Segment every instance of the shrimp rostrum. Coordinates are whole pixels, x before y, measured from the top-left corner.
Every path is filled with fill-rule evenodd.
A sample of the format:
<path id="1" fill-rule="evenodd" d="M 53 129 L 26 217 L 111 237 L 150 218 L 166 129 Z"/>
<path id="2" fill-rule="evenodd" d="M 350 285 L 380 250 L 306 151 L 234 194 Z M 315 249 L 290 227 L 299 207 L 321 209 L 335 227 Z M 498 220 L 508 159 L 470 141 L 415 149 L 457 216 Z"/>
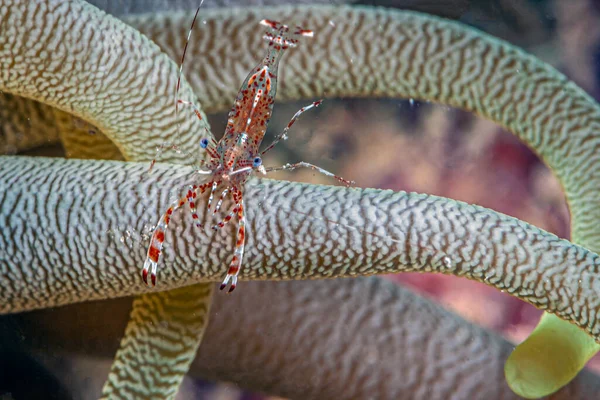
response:
<path id="1" fill-rule="evenodd" d="M 153 233 L 142 273 L 143 280 L 147 284 L 156 285 L 157 267 L 165 237 L 165 233 L 173 213 L 176 209 L 188 203 L 197 226 L 202 227 L 196 209 L 196 197 L 206 191 L 210 192 L 206 208 L 211 211 L 215 195 L 220 196 L 213 209 L 216 214 L 224 200 L 230 197 L 233 203 L 231 210 L 222 220 L 212 227 L 216 230 L 221 228 L 233 219 L 237 220 L 238 228 L 234 253 L 227 273 L 220 287 L 221 291 L 230 283 L 229 293 L 235 289 L 243 258 L 246 232 L 246 222 L 243 196 L 245 183 L 254 172 L 265 174 L 269 172 L 307 167 L 334 178 L 348 186 L 353 183 L 311 164 L 303 162 L 276 167 L 266 168 L 262 165 L 262 156 L 273 148 L 281 140 L 287 139 L 288 131 L 299 116 L 304 112 L 319 105 L 321 101 L 315 102 L 299 110 L 280 134 L 276 135 L 274 141 L 261 152 L 259 148 L 263 140 L 272 113 L 277 86 L 277 73 L 280 60 L 286 50 L 296 46 L 300 37 L 312 37 L 314 32 L 297 27 L 292 29 L 278 22 L 263 19 L 260 23 L 268 27 L 264 39 L 269 43 L 265 57 L 247 76 L 240 89 L 228 116 L 227 125 L 223 137 L 217 142 L 212 138 L 203 138 L 200 142 L 200 147 L 206 151 L 207 157 L 201 164 L 196 173 L 209 175 L 208 179 L 202 183 L 190 186 L 185 196 L 172 203 L 160 219 Z M 177 103 L 192 107 L 200 121 L 205 124 L 200 113 L 193 103 L 177 99 Z"/>

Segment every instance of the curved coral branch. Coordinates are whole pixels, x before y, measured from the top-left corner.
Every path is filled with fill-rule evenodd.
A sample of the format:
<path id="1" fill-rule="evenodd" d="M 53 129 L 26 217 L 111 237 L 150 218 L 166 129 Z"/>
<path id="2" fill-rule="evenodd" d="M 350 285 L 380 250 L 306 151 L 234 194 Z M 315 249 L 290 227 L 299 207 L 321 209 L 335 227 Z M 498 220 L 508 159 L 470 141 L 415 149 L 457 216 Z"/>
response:
<path id="1" fill-rule="evenodd" d="M 598 271 L 600 259 L 596 254 L 521 221 L 484 208 L 433 196 L 368 189 L 353 189 L 254 179 L 248 186 L 248 256 L 243 279 L 294 279 L 325 278 L 405 271 L 441 272 L 475 279 L 510 293 L 579 325 L 594 337 L 600 338 L 600 323 L 595 316 L 600 310 Z M 157 164 L 157 172 L 147 179 L 141 179 L 147 168 L 147 163 L 100 162 L 3 156 L 0 160 L 0 187 L 6 188 L 1 195 L 4 230 L 1 234 L 9 258 L 3 260 L 0 311 L 15 312 L 82 301 L 138 294 L 147 291 L 139 276 L 139 266 L 144 258 L 145 243 L 138 239 L 127 245 L 120 240 L 123 234 L 148 231 L 149 221 L 168 201 L 164 183 L 182 181 L 191 171 L 187 168 L 174 169 L 168 165 Z M 172 246 L 160 272 L 160 289 L 176 288 L 198 282 L 215 281 L 222 275 L 232 238 L 226 231 L 209 234 L 194 229 L 188 218 L 181 218 L 181 232 L 171 239 Z M 68 269 L 77 271 L 77 285 L 63 283 Z M 36 181 L 36 196 L 27 195 Z M 101 261 L 92 265 L 85 263 L 89 258 Z M 45 224 L 40 230 L 41 215 Z"/>
<path id="2" fill-rule="evenodd" d="M 464 321 L 430 301 L 414 296 L 410 291 L 382 279 L 357 278 L 312 281 L 266 282 L 243 282 L 243 296 L 215 296 L 208 326 L 201 348 L 189 372 L 191 376 L 233 382 L 241 387 L 295 399 L 334 399 L 347 400 L 361 398 L 426 400 L 439 398 L 511 400 L 519 398 L 511 392 L 504 379 L 502 365 L 514 346 L 495 335 Z M 130 298 L 84 303 L 18 315 L 20 331 L 29 345 L 52 358 L 65 352 L 111 359 L 117 348 L 129 315 Z M 552 396 L 552 400 L 585 400 L 599 397 L 600 383 L 593 374 L 584 371 L 567 387 Z M 88 372 L 79 365 L 75 371 L 69 370 L 69 382 L 87 381 Z M 85 398 L 97 398 L 99 392 L 85 394 Z M 96 375 L 99 363 L 93 363 Z"/>
<path id="3" fill-rule="evenodd" d="M 175 398 L 183 377 L 187 374 L 204 334 L 208 319 L 214 284 L 198 284 L 186 287 L 163 292 L 144 294 L 134 300 L 130 318 L 102 393 L 102 398 L 110 399 L 121 398 L 159 398 L 164 399 Z"/>
<path id="4" fill-rule="evenodd" d="M 0 39 L 3 45 L 0 49 L 0 87 L 2 91 L 38 101 L 74 115 L 94 125 L 112 139 L 126 159 L 150 160 L 154 157 L 156 146 L 166 141 L 170 133 L 175 133 L 177 124 L 174 117 L 172 96 L 177 76 L 177 65 L 162 53 L 157 46 L 133 28 L 82 1 L 70 0 L 65 1 L 45 0 L 26 1 L 6 0 L 0 10 Z M 182 133 L 178 144 L 184 152 L 193 150 L 193 139 L 200 130 L 193 120 L 182 116 L 180 120 Z M 184 161 L 184 156 L 171 151 L 165 160 Z M 194 95 L 185 82 L 181 89 L 182 96 Z"/>

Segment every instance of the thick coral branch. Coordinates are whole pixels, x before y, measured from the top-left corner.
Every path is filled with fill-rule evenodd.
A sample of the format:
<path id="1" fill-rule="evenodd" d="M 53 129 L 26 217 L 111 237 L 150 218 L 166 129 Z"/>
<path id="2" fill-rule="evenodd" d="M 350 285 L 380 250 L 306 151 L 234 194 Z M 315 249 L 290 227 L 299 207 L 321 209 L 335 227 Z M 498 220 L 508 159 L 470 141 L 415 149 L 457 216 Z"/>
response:
<path id="1" fill-rule="evenodd" d="M 311 185 L 257 179 L 248 184 L 248 252 L 242 279 L 301 279 L 348 276 L 405 271 L 440 272 L 478 280 L 510 293 L 577 324 L 596 338 L 600 337 L 600 322 L 595 318 L 600 309 L 598 271 L 600 260 L 596 254 L 521 221 L 484 208 L 433 196 L 377 190 Z M 146 242 L 137 235 L 149 230 L 152 218 L 168 201 L 165 188 L 189 178 L 190 169 L 159 165 L 152 177 L 141 179 L 147 168 L 147 163 L 102 162 L 3 156 L 0 160 L 0 180 L 3 229 L 1 239 L 7 255 L 0 266 L 2 272 L 0 302 L 1 312 L 15 312 L 81 301 L 137 294 L 147 290 L 139 277 L 139 268 L 144 258 Z M 159 288 L 166 289 L 219 279 L 225 270 L 233 235 L 226 232 L 208 233 L 197 230 L 188 218 L 180 218 L 180 230 L 168 240 L 171 244 L 159 273 Z M 37 196 L 30 196 L 33 184 Z"/>
<path id="2" fill-rule="evenodd" d="M 502 365 L 514 346 L 482 328 L 474 326 L 430 301 L 417 297 L 408 290 L 376 277 L 311 281 L 267 282 L 244 282 L 242 296 L 215 296 L 208 327 L 199 352 L 189 372 L 191 376 L 233 382 L 241 387 L 295 399 L 407 399 L 424 400 L 453 398 L 507 400 L 520 398 L 511 392 L 504 379 Z M 116 350 L 129 315 L 130 298 L 91 302 L 18 315 L 20 331 L 29 345 L 48 357 L 67 354 L 110 359 Z M 592 373 L 583 372 L 563 390 L 552 396 L 553 400 L 585 400 L 599 397 L 600 383 Z M 66 373 L 70 382 L 87 381 L 88 372 L 79 365 Z M 98 398 L 98 390 L 83 397 Z M 99 362 L 94 362 L 95 374 Z"/>

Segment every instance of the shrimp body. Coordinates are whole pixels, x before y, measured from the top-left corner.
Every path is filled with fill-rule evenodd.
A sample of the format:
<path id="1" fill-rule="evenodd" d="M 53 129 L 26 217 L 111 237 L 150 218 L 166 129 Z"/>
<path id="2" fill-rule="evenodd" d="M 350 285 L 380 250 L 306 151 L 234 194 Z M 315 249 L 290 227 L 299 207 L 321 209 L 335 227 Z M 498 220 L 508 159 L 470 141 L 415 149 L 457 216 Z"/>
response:
<path id="1" fill-rule="evenodd" d="M 312 32 L 298 27 L 292 34 L 288 27 L 274 21 L 262 20 L 261 24 L 270 27 L 263 38 L 269 41 L 267 53 L 261 62 L 248 74 L 239 91 L 232 107 L 228 115 L 228 121 L 224 135 L 217 145 L 216 151 L 222 158 L 223 165 L 233 170 L 236 163 L 238 167 L 244 168 L 248 160 L 252 160 L 259 155 L 259 147 L 263 140 L 273 109 L 277 87 L 277 75 L 279 63 L 284 53 L 288 48 L 296 46 L 298 36 L 313 36 Z"/>
<path id="2" fill-rule="evenodd" d="M 209 178 L 201 184 L 191 186 L 185 196 L 172 203 L 162 216 L 153 233 L 142 273 L 143 280 L 147 285 L 149 273 L 152 285 L 156 285 L 156 271 L 165 237 L 165 233 L 173 212 L 187 202 L 198 227 L 202 226 L 197 215 L 195 200 L 200 193 L 211 190 L 206 208 L 210 210 L 213 203 L 215 193 L 220 192 L 220 197 L 214 208 L 214 213 L 218 212 L 227 195 L 233 198 L 233 206 L 230 212 L 212 228 L 216 230 L 222 227 L 236 216 L 238 224 L 237 237 L 234 254 L 226 276 L 221 285 L 221 291 L 231 281 L 229 292 L 235 289 L 244 254 L 246 220 L 243 199 L 244 184 L 255 170 L 265 175 L 267 171 L 262 164 L 261 155 L 272 148 L 285 134 L 301 112 L 320 104 L 316 102 L 298 112 L 290 122 L 283 134 L 278 136 L 273 144 L 260 154 L 259 149 L 264 137 L 272 112 L 276 94 L 278 65 L 284 53 L 287 49 L 296 45 L 300 36 L 313 36 L 313 32 L 298 27 L 292 32 L 287 26 L 274 21 L 264 20 L 260 23 L 268 27 L 264 37 L 268 42 L 267 53 L 261 62 L 248 74 L 241 87 L 230 111 L 224 135 L 217 143 L 212 139 L 202 139 L 199 146 L 207 151 L 208 159 L 202 163 L 197 172 L 201 174 L 208 174 Z M 202 120 L 200 112 L 195 107 L 196 115 Z M 179 103 L 194 105 L 178 99 Z"/>

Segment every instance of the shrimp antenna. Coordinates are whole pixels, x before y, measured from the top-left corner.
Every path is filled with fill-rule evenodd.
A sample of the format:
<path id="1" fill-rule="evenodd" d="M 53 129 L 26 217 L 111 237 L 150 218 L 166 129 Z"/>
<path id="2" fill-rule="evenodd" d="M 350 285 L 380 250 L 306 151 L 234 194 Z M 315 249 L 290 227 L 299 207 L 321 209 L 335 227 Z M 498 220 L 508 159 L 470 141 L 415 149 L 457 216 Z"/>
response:
<path id="1" fill-rule="evenodd" d="M 177 133 L 175 142 L 172 143 L 171 147 L 175 148 L 180 136 L 180 123 L 178 119 L 178 106 L 180 102 L 188 104 L 194 106 L 198 118 L 206 124 L 197 108 L 190 102 L 184 102 L 179 100 L 178 96 L 180 89 L 181 83 L 181 79 L 183 72 L 183 67 L 185 58 L 190 40 L 192 32 L 198 16 L 200 10 L 205 0 L 201 0 L 198 6 L 191 24 L 187 37 L 182 56 L 179 68 L 178 77 L 176 86 L 175 91 L 174 101 L 175 105 L 175 117 L 177 125 Z M 152 162 L 149 171 L 150 173 L 156 161 L 159 157 L 165 147 L 165 142 L 159 147 L 158 153 L 156 157 Z"/>
<path id="2" fill-rule="evenodd" d="M 189 30 L 183 52 L 180 64 L 177 82 L 175 92 L 175 115 L 177 123 L 177 139 L 179 138 L 180 132 L 180 124 L 178 118 L 178 110 L 179 100 L 178 96 L 180 88 L 181 83 L 181 79 L 183 71 L 184 62 L 190 40 L 193 29 L 198 16 L 199 12 L 204 0 L 201 0 L 199 5 L 196 11 Z"/>

